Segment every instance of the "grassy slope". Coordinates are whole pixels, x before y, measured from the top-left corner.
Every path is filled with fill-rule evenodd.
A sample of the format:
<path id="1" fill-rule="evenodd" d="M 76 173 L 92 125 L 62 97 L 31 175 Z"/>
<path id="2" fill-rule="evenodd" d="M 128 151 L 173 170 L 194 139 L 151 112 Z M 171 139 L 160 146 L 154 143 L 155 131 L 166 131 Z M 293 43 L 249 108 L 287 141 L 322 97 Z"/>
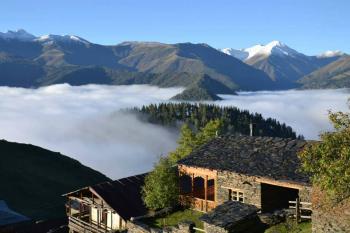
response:
<path id="1" fill-rule="evenodd" d="M 288 223 L 282 223 L 274 226 L 266 230 L 265 233 L 311 233 L 311 222 L 304 222 L 297 225 L 297 224 L 290 222 L 286 222 Z"/>
<path id="2" fill-rule="evenodd" d="M 94 170 L 83 165 L 77 161 L 61 154 L 30 145 L 8 142 L 1 139 L 0 144 L 0 198 L 6 201 L 11 208 L 29 217 L 37 219 L 40 218 L 44 219 L 64 216 L 64 207 L 65 199 L 60 195 L 87 185 L 94 184 L 110 179 Z"/>
<path id="3" fill-rule="evenodd" d="M 186 209 L 183 210 L 180 210 L 163 217 L 151 218 L 142 220 L 146 223 L 146 224 L 152 227 L 156 227 L 161 228 L 167 226 L 174 226 L 181 222 L 186 220 L 194 222 L 197 228 L 199 228 L 203 229 L 203 222 L 198 219 L 204 214 L 202 213 L 197 211 Z"/>

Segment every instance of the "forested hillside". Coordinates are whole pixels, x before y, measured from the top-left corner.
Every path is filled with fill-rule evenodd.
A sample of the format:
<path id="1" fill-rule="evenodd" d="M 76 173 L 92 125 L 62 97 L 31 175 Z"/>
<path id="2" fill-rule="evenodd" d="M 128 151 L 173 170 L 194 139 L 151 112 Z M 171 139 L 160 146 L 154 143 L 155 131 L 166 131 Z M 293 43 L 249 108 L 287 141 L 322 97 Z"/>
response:
<path id="1" fill-rule="evenodd" d="M 249 126 L 250 122 L 254 123 L 254 136 L 270 136 L 288 138 L 296 138 L 297 136 L 291 127 L 277 121 L 277 120 L 270 118 L 264 119 L 261 114 L 255 113 L 253 114 L 246 110 L 241 110 L 234 107 L 221 107 L 216 105 L 202 104 L 178 103 L 162 103 L 158 105 L 154 104 L 129 110 L 140 114 L 140 118 L 145 121 L 156 124 L 172 127 L 178 127 L 184 122 L 189 124 L 195 131 L 206 125 L 211 120 L 219 119 L 223 121 L 225 133 L 239 134 L 248 135 L 250 131 Z"/>

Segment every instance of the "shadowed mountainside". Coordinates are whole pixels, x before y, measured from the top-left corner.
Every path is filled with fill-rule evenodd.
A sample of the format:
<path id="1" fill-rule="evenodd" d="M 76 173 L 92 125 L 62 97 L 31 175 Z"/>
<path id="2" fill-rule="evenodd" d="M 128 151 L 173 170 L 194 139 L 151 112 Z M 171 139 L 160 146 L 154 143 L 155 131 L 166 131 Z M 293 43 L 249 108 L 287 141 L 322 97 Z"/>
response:
<path id="1" fill-rule="evenodd" d="M 65 216 L 64 204 L 65 200 L 61 195 L 84 186 L 95 184 L 101 182 L 110 180 L 108 177 L 90 168 L 83 165 L 77 161 L 59 153 L 50 151 L 33 145 L 8 142 L 2 139 L 0 142 L 0 199 L 5 200 L 12 209 L 33 219 L 47 219 L 61 217 Z"/>

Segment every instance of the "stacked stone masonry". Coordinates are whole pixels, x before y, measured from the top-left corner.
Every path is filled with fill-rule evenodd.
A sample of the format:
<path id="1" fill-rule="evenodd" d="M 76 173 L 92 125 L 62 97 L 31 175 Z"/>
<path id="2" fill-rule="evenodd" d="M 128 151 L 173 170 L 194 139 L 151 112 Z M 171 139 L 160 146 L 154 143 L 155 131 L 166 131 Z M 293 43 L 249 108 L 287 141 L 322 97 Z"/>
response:
<path id="1" fill-rule="evenodd" d="M 256 181 L 256 178 L 248 176 L 227 171 L 218 172 L 217 183 L 217 200 L 218 206 L 229 199 L 229 189 L 240 191 L 244 192 L 244 202 L 247 203 L 252 204 L 258 207 L 261 207 L 261 192 L 260 183 Z"/>
<path id="2" fill-rule="evenodd" d="M 313 193 L 313 203 L 312 226 L 312 233 L 350 233 L 350 198 L 344 200 L 337 204 L 332 204 L 328 203 L 328 204 L 324 202 L 325 198 L 323 193 L 319 191 Z"/>
<path id="3" fill-rule="evenodd" d="M 139 221 L 129 221 L 127 224 L 127 232 L 130 233 L 189 233 L 193 232 L 194 223 L 190 222 L 182 222 L 180 223 L 176 226 L 168 227 L 160 229 L 161 228 L 152 228 L 147 225 L 142 223 Z"/>

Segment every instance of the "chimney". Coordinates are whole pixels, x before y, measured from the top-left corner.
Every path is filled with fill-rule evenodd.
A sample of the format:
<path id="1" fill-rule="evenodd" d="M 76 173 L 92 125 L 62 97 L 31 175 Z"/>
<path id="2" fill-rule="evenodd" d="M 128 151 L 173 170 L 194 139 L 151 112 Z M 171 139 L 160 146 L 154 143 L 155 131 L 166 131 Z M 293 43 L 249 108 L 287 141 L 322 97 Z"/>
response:
<path id="1" fill-rule="evenodd" d="M 254 125 L 251 121 L 249 125 L 250 131 L 250 136 L 253 136 L 254 126 Z"/>

